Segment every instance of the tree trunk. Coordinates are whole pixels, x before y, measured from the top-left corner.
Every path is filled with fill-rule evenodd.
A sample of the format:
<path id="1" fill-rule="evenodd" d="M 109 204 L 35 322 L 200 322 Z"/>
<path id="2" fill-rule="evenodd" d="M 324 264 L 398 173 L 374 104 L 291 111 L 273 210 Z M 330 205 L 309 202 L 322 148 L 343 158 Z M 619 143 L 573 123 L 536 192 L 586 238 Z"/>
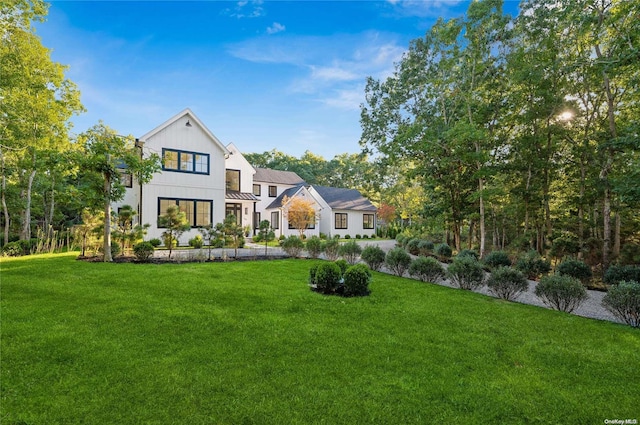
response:
<path id="1" fill-rule="evenodd" d="M 468 249 L 472 249 L 473 238 L 474 232 L 475 222 L 472 220 L 471 219 L 469 224 L 468 241 Z"/>
<path id="2" fill-rule="evenodd" d="M 7 208 L 6 197 L 6 186 L 5 163 L 5 159 L 1 149 L 0 150 L 1 167 L 2 175 L 2 180 L 1 187 L 2 192 L 1 199 L 4 218 L 4 233 L 3 244 L 7 244 L 9 239 L 10 221 L 10 216 Z"/>
<path id="3" fill-rule="evenodd" d="M 113 261 L 111 253 L 111 219 L 110 221 L 111 209 L 110 197 L 111 189 L 111 179 L 110 175 L 106 174 L 105 176 L 104 189 L 105 194 L 104 215 L 105 213 L 104 222 L 104 230 L 103 253 L 104 262 L 111 262 Z"/>
<path id="4" fill-rule="evenodd" d="M 32 188 L 34 179 L 36 174 L 35 165 L 35 156 L 34 159 L 34 169 L 30 173 L 28 179 L 27 186 L 27 190 L 25 195 L 26 199 L 26 203 L 25 208 L 23 212 L 23 220 L 22 229 L 20 235 L 20 240 L 29 240 L 31 237 L 31 206 Z"/>
<path id="5" fill-rule="evenodd" d="M 621 242 L 621 238 L 620 234 L 621 228 L 621 217 L 619 211 L 616 211 L 615 216 L 615 228 L 614 235 L 613 254 L 615 258 L 618 258 L 620 254 Z"/>

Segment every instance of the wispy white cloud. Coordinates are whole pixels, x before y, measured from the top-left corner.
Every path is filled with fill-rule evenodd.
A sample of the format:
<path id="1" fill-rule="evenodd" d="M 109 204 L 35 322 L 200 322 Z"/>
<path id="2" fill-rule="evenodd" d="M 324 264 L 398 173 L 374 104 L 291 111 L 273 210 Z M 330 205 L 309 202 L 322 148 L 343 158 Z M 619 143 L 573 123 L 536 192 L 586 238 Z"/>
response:
<path id="1" fill-rule="evenodd" d="M 444 16 L 448 15 L 451 11 L 451 9 L 463 3 L 468 2 L 465 0 L 387 0 L 387 5 L 391 8 L 390 13 L 402 17 L 409 17 L 430 18 Z"/>
<path id="2" fill-rule="evenodd" d="M 290 65 L 295 68 L 287 92 L 294 94 L 305 94 L 328 106 L 344 109 L 357 109 L 364 98 L 364 81 L 369 76 L 376 78 L 385 78 L 393 72 L 395 63 L 400 60 L 406 47 L 399 45 L 396 35 L 372 31 L 356 34 L 338 34 L 326 36 L 281 36 L 277 40 L 267 37 L 260 37 L 228 46 L 228 52 L 235 57 L 253 62 Z"/>
<path id="3" fill-rule="evenodd" d="M 224 13 L 230 16 L 235 17 L 239 19 L 244 18 L 256 18 L 260 17 L 264 15 L 263 0 L 242 0 L 235 3 L 235 7 L 224 9 Z"/>
<path id="4" fill-rule="evenodd" d="M 286 27 L 278 22 L 274 22 L 271 26 L 267 28 L 266 32 L 270 35 L 285 31 Z"/>

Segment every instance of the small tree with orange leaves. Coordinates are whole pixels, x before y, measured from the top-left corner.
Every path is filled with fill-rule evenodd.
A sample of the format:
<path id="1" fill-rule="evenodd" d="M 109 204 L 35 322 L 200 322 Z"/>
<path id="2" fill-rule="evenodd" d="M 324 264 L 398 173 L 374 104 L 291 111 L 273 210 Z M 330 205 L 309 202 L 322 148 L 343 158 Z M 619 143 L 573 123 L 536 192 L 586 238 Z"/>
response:
<path id="1" fill-rule="evenodd" d="M 283 209 L 283 215 L 291 226 L 298 230 L 301 240 L 304 236 L 304 231 L 315 224 L 319 218 L 314 207 L 315 204 L 312 200 L 301 197 L 292 197 L 292 198 L 285 196 L 282 201 Z"/>

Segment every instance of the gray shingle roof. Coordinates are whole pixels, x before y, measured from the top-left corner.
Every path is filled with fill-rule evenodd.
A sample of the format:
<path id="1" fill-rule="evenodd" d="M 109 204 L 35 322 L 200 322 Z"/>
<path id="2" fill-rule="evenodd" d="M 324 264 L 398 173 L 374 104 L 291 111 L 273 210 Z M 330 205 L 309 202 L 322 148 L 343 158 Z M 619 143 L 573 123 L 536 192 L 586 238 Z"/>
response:
<path id="1" fill-rule="evenodd" d="M 312 185 L 313 187 L 318 193 L 329 205 L 332 209 L 345 210 L 376 211 L 377 209 L 369 200 L 362 196 L 358 190 L 354 189 L 336 188 Z"/>
<path id="2" fill-rule="evenodd" d="M 294 172 L 290 171 L 284 171 L 262 168 L 255 168 L 256 172 L 253 177 L 253 181 L 257 182 L 274 183 L 281 184 L 298 185 L 304 183 L 304 180 Z"/>
<path id="3" fill-rule="evenodd" d="M 296 186 L 288 189 L 287 189 L 280 194 L 267 208 L 268 209 L 279 208 L 282 206 L 282 201 L 285 196 L 286 196 L 290 198 L 304 185 L 300 184 Z"/>

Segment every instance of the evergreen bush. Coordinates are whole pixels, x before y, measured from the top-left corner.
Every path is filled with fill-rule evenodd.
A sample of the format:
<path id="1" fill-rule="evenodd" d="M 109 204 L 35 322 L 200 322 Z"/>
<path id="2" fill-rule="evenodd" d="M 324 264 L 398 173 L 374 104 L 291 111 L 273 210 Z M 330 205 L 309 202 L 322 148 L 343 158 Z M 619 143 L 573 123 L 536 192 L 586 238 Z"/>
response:
<path id="1" fill-rule="evenodd" d="M 411 240 L 410 238 L 406 244 L 405 248 L 410 254 L 415 255 L 419 255 L 419 245 L 421 241 L 421 240 L 416 238 L 412 238 Z"/>
<path id="2" fill-rule="evenodd" d="M 418 257 L 412 261 L 409 267 L 409 274 L 416 277 L 423 282 L 439 283 L 444 279 L 445 275 L 444 267 L 435 258 L 429 257 Z"/>
<path id="3" fill-rule="evenodd" d="M 456 257 L 447 269 L 447 274 L 454 285 L 459 287 L 460 289 L 471 290 L 475 289 L 483 285 L 485 276 L 481 263 L 470 257 Z"/>
<path id="4" fill-rule="evenodd" d="M 512 263 L 507 253 L 503 251 L 492 251 L 483 259 L 483 263 L 487 265 L 491 269 L 496 269 L 500 267 L 511 267 Z"/>
<path id="5" fill-rule="evenodd" d="M 348 263 L 353 265 L 357 263 L 361 253 L 362 253 L 362 248 L 354 239 L 341 245 L 339 249 L 339 255 L 343 257 Z"/>
<path id="6" fill-rule="evenodd" d="M 155 248 L 159 247 L 162 243 L 162 241 L 158 238 L 152 238 L 154 239 L 150 239 L 148 242 Z"/>
<path id="7" fill-rule="evenodd" d="M 373 270 L 378 271 L 385 262 L 385 253 L 383 249 L 377 246 L 367 245 L 363 250 L 361 256 L 362 260 Z"/>
<path id="8" fill-rule="evenodd" d="M 534 292 L 542 301 L 545 304 L 556 310 L 570 313 L 582 303 L 588 296 L 586 290 L 579 280 L 569 276 L 555 275 L 543 276 L 537 285 Z"/>
<path id="9" fill-rule="evenodd" d="M 304 248 L 304 241 L 298 237 L 294 235 L 288 237 L 283 241 L 281 245 L 284 251 L 291 257 L 296 258 L 300 256 Z"/>
<path id="10" fill-rule="evenodd" d="M 533 250 L 530 250 L 519 259 L 516 263 L 515 268 L 519 270 L 529 279 L 533 280 L 538 278 L 539 276 L 547 274 L 551 269 L 551 263 L 541 258 L 537 251 Z"/>
<path id="11" fill-rule="evenodd" d="M 441 244 L 436 245 L 434 249 L 435 254 L 441 258 L 446 259 L 451 258 L 452 254 L 452 250 L 450 246 L 445 243 L 441 243 Z"/>
<path id="12" fill-rule="evenodd" d="M 393 248 L 386 253 L 385 259 L 385 263 L 392 272 L 398 276 L 403 276 L 405 272 L 411 264 L 411 257 L 404 249 L 400 248 Z"/>
<path id="13" fill-rule="evenodd" d="M 357 264 L 348 268 L 344 274 L 344 294 L 347 296 L 364 296 L 369 294 L 369 286 L 371 279 L 371 271 L 365 264 Z"/>
<path id="14" fill-rule="evenodd" d="M 434 248 L 434 243 L 428 240 L 421 240 L 419 244 L 419 254 L 425 256 L 429 255 L 433 252 Z"/>
<path id="15" fill-rule="evenodd" d="M 323 243 L 323 249 L 326 259 L 330 261 L 335 261 L 339 257 L 339 253 L 340 245 L 338 238 L 331 238 Z"/>
<path id="16" fill-rule="evenodd" d="M 147 262 L 153 256 L 155 249 L 153 244 L 149 241 L 144 241 L 146 242 L 141 242 L 135 245 L 133 249 L 134 254 L 137 260 L 141 262 Z"/>
<path id="17" fill-rule="evenodd" d="M 515 299 L 521 293 L 528 289 L 528 281 L 522 272 L 516 269 L 509 267 L 500 267 L 493 271 L 487 280 L 487 285 L 490 291 L 498 297 L 510 301 Z"/>
<path id="18" fill-rule="evenodd" d="M 204 243 L 203 239 L 201 235 L 196 235 L 195 237 L 189 240 L 189 246 L 190 246 L 196 249 L 199 249 L 203 247 Z"/>
<path id="19" fill-rule="evenodd" d="M 340 285 L 341 273 L 339 266 L 333 262 L 325 262 L 323 263 L 319 264 L 315 273 L 316 291 L 328 294 L 334 293 Z"/>
<path id="20" fill-rule="evenodd" d="M 315 235 L 307 239 L 305 243 L 307 252 L 308 252 L 310 257 L 314 259 L 319 257 L 323 250 L 323 241 L 319 237 Z"/>
<path id="21" fill-rule="evenodd" d="M 640 283 L 637 281 L 623 281 L 611 287 L 605 296 L 602 301 L 603 306 L 623 322 L 631 326 L 636 328 L 640 327 Z"/>
<path id="22" fill-rule="evenodd" d="M 603 280 L 605 284 L 612 285 L 617 284 L 623 281 L 633 281 L 640 282 L 640 265 L 611 265 L 607 270 L 604 275 Z"/>
<path id="23" fill-rule="evenodd" d="M 592 271 L 590 267 L 585 263 L 581 261 L 577 260 L 570 259 L 564 261 L 557 267 L 556 272 L 560 275 L 564 275 L 568 276 L 573 277 L 581 281 L 585 285 L 588 283 L 592 276 Z"/>
<path id="24" fill-rule="evenodd" d="M 474 258 L 472 259 L 478 260 L 479 256 L 477 252 L 473 250 L 467 249 L 462 249 L 456 256 L 456 258 L 467 257 Z"/>
<path id="25" fill-rule="evenodd" d="M 339 259 L 334 262 L 339 268 L 341 277 L 342 277 L 348 268 L 349 267 L 349 263 L 345 260 L 343 259 Z"/>

